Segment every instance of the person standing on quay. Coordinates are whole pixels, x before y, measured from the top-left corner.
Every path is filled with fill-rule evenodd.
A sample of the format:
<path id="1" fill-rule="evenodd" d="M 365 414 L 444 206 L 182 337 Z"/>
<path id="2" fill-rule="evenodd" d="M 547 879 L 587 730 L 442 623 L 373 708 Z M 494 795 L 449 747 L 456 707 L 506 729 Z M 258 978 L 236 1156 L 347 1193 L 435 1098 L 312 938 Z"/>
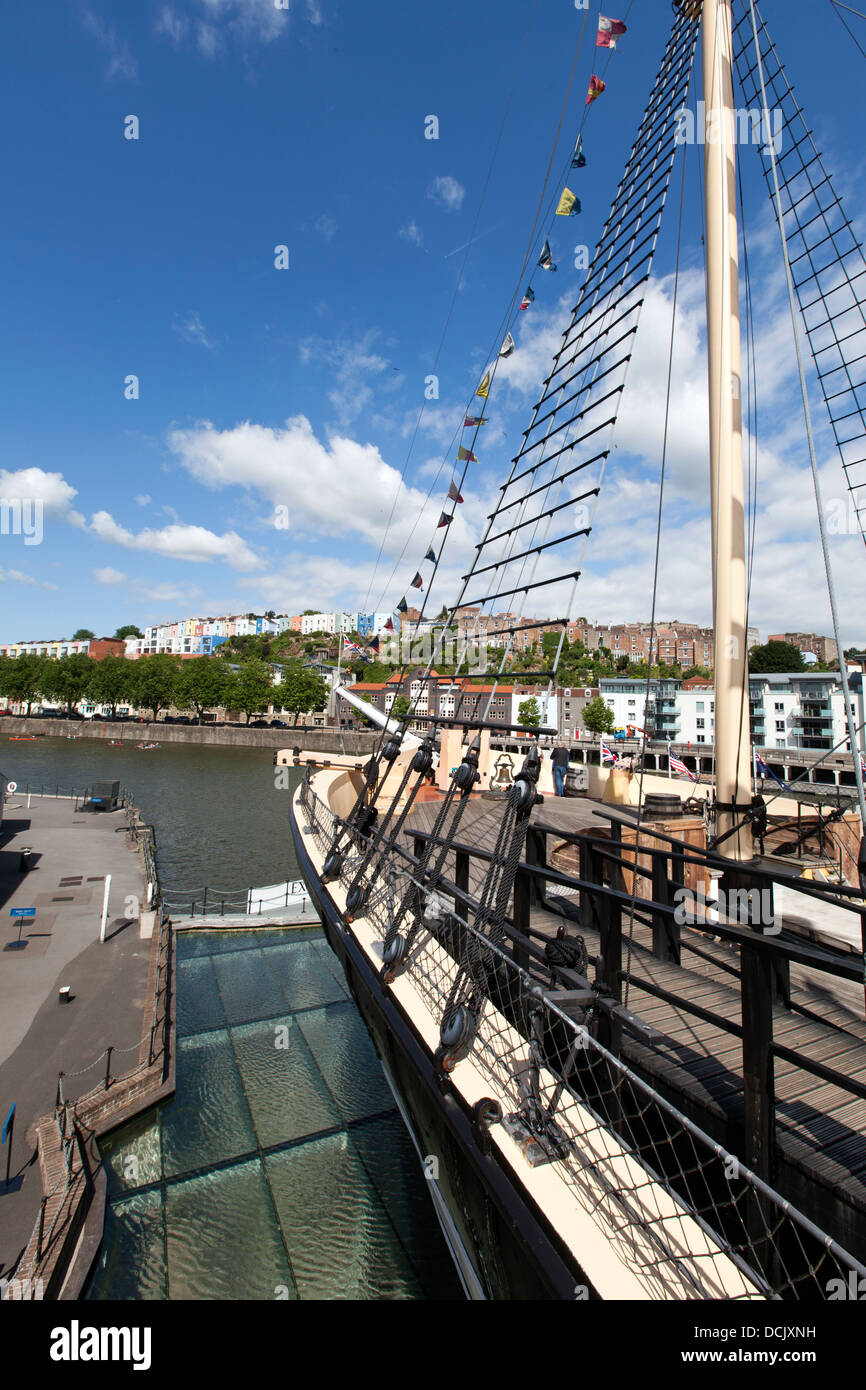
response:
<path id="1" fill-rule="evenodd" d="M 558 745 L 552 749 L 551 757 L 555 792 L 557 796 L 564 796 L 565 779 L 569 761 L 569 749 L 564 745 Z"/>

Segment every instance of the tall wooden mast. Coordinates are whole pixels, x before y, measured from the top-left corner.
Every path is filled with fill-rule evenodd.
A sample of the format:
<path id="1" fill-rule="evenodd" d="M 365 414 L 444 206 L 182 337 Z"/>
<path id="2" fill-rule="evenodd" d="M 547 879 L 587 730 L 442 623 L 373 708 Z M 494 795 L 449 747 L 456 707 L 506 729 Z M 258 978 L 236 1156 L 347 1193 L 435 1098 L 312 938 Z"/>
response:
<path id="1" fill-rule="evenodd" d="M 733 97 L 731 0 L 704 0 L 702 41 L 705 118 L 705 217 L 708 369 L 709 377 L 710 465 L 714 627 L 716 795 L 720 808 L 717 824 L 721 852 L 735 859 L 752 857 L 750 830 L 728 831 L 743 816 L 732 809 L 750 805 L 750 735 L 747 671 L 747 618 L 739 301 L 738 234 L 736 187 L 736 122 Z"/>

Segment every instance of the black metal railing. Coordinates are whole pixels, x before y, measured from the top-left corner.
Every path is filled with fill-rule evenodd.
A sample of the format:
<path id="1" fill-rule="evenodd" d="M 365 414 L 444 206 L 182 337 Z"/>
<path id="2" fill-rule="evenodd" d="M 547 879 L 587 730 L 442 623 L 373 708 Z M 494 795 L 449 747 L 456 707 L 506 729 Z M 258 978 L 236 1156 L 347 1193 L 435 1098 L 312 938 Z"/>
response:
<path id="1" fill-rule="evenodd" d="M 582 1131 L 557 1157 L 581 1201 L 588 1198 L 594 1138 L 603 1131 L 615 1135 L 638 1164 L 634 1190 L 608 1194 L 611 1240 L 647 1240 L 640 1269 L 650 1281 L 664 1269 L 684 1289 L 692 1279 L 703 1293 L 666 1293 L 672 1297 L 744 1297 L 827 1298 L 829 1280 L 863 1266 L 774 1190 L 778 1137 L 773 1075 L 775 1058 L 796 1066 L 860 1099 L 866 1087 L 837 1069 L 794 1052 L 773 1038 L 774 1003 L 790 997 L 788 975 L 793 962 L 837 979 L 863 981 L 863 957 L 806 941 L 760 921 L 730 922 L 684 886 L 691 865 L 726 873 L 733 892 L 751 893 L 756 883 L 783 883 L 809 899 L 827 895 L 800 880 L 749 865 L 750 879 L 732 877 L 732 862 L 642 826 L 639 847 L 622 838 L 628 822 L 611 813 L 607 832 L 567 835 L 558 827 L 533 820 L 501 941 L 495 943 L 471 925 L 480 901 L 470 890 L 473 863 L 486 872 L 493 856 L 480 845 L 448 842 L 450 875 L 423 876 L 432 837 L 415 829 L 370 851 L 370 840 L 335 817 L 306 778 L 299 793 L 307 825 L 321 851 L 328 851 L 340 830 L 346 847 L 339 879 L 347 887 L 364 861 L 364 892 L 356 909 L 386 939 L 395 904 L 414 883 L 418 909 L 428 904 L 418 942 L 402 966 L 433 1015 L 444 1021 L 457 997 L 484 1001 L 470 1053 L 517 1114 L 525 1113 L 527 1064 L 531 1106 L 548 1136 L 563 1129 L 566 1111 Z M 659 1094 L 649 1073 L 634 1071 L 635 1042 L 651 1049 L 662 1036 L 629 1008 L 629 990 L 655 997 L 739 1040 L 745 1113 L 743 1153 L 730 1153 Z M 630 938 L 637 923 L 654 957 L 677 965 L 690 952 L 720 966 L 730 984 L 732 1008 L 724 1015 L 646 976 Z M 598 933 L 595 979 L 550 957 L 550 934 L 532 928 L 532 909 L 571 894 L 577 923 Z M 649 1182 L 661 1184 L 683 1220 L 687 1213 L 711 1239 L 703 1274 L 672 1256 L 663 1234 L 641 1209 L 640 1193 Z M 579 847 L 580 873 L 561 871 L 551 863 L 547 848 L 552 837 Z M 719 1292 L 711 1250 L 722 1251 L 745 1282 L 739 1291 Z M 835 901 L 858 920 L 865 903 L 859 890 L 839 888 Z M 687 933 L 680 930 L 682 901 L 691 902 Z M 560 940 L 573 943 L 564 918 Z"/>

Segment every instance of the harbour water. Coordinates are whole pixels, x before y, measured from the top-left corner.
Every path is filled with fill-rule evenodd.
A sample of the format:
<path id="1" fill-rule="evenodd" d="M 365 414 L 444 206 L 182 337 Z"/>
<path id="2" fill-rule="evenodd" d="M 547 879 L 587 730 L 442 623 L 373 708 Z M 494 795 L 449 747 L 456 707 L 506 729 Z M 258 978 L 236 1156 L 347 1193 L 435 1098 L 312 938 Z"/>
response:
<path id="1" fill-rule="evenodd" d="M 48 738 L 32 742 L 0 742 L 0 770 L 22 788 L 29 782 L 34 788 L 80 790 L 98 780 L 120 780 L 129 790 L 144 819 L 156 826 L 158 867 L 162 887 L 171 895 L 191 895 L 204 887 L 234 890 L 294 879 L 299 875 L 289 829 L 290 790 L 275 788 L 272 750 L 171 744 L 147 752 L 133 746 L 111 747 L 99 740 Z M 292 789 L 301 772 L 288 770 Z"/>
<path id="2" fill-rule="evenodd" d="M 264 928 L 248 932 L 181 932 L 177 938 L 177 1092 L 172 1100 L 114 1133 L 103 1147 L 110 1176 L 105 1237 L 88 1297 L 103 1299 L 449 1299 L 462 1297 L 414 1151 L 367 1034 L 321 931 Z M 80 790 L 98 780 L 120 779 L 156 832 L 161 885 L 170 894 L 197 892 L 205 886 L 234 890 L 298 877 L 288 824 L 290 791 L 275 788 L 271 751 L 174 745 L 148 752 L 85 740 L 50 739 L 0 745 L 0 770 L 20 788 Z"/>

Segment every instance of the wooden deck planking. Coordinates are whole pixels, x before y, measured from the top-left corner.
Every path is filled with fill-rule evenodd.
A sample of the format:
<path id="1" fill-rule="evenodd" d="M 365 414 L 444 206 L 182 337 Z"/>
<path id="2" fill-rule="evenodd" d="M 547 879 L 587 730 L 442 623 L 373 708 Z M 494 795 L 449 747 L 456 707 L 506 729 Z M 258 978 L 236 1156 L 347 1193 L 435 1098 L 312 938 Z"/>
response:
<path id="1" fill-rule="evenodd" d="M 738 966 L 738 952 L 702 933 L 693 933 L 703 955 L 688 951 L 688 928 L 683 934 L 682 964 L 678 966 L 652 956 L 652 929 L 635 919 L 632 924 L 631 969 L 636 977 L 629 987 L 628 1008 L 664 1036 L 650 1049 L 625 1032 L 622 1045 L 623 1060 L 730 1127 L 744 1122 L 741 1039 L 641 989 L 641 979 L 740 1024 L 739 979 L 722 966 Z M 777 1133 L 780 1149 L 788 1159 L 831 1187 L 837 1187 L 861 1208 L 866 1208 L 866 1104 L 837 1085 L 776 1058 Z M 794 983 L 791 989 L 792 1002 L 822 1016 L 819 1020 L 776 1004 L 774 1008 L 774 1037 L 779 1043 L 808 1058 L 832 1067 L 866 1083 L 866 1021 L 855 1018 L 833 999 Z M 595 814 L 596 804 L 583 799 L 558 799 L 538 807 L 532 816 L 561 827 L 566 833 L 606 824 Z M 501 818 L 502 805 L 479 800 L 467 806 L 456 838 L 491 851 Z M 591 962 L 600 949 L 598 933 L 540 905 L 531 910 L 530 927 L 548 940 L 563 932 L 584 937 Z M 431 832 L 437 811 L 435 803 L 415 806 L 404 834 L 411 847 L 412 828 Z M 487 864 L 470 860 L 470 893 L 477 897 L 487 875 Z M 628 960 L 628 913 L 623 917 L 623 965 Z M 446 875 L 454 880 L 454 852 L 446 860 Z"/>

